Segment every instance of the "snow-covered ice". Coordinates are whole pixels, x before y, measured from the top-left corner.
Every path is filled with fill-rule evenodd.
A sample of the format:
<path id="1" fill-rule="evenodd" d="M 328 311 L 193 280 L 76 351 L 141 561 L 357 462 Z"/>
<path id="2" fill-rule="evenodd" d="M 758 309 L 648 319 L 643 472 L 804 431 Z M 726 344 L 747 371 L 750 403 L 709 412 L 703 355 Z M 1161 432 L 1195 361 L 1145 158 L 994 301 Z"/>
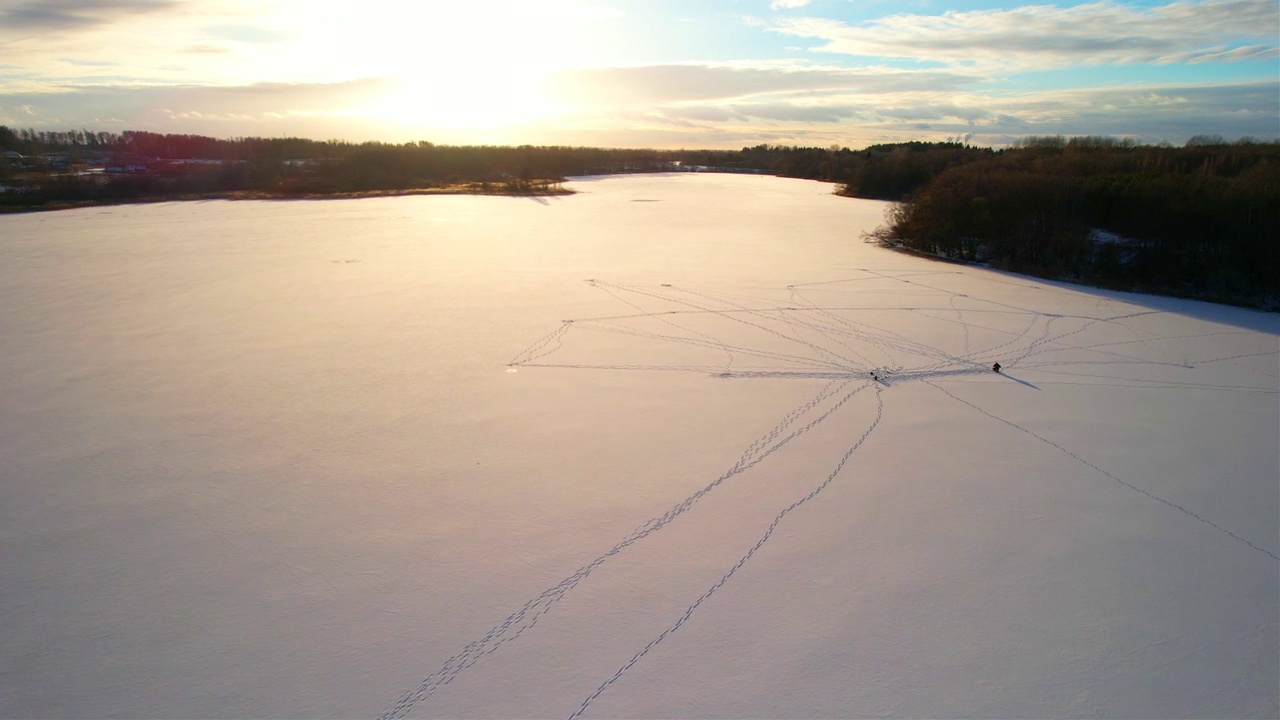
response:
<path id="1" fill-rule="evenodd" d="M 881 220 L 884 204 L 833 197 L 825 184 L 769 177 L 682 174 L 577 179 L 574 197 L 407 197 L 345 201 L 165 203 L 0 218 L 0 717 L 1276 717 L 1280 706 L 1280 316 L 1189 301 L 1101 291 L 915 258 L 860 241 Z"/>

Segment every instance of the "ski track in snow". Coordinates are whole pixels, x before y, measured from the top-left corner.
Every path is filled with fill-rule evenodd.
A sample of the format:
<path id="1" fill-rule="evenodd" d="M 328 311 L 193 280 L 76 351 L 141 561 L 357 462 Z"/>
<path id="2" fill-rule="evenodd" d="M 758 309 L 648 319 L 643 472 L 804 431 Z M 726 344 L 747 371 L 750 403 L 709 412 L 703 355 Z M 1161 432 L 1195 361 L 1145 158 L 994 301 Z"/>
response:
<path id="1" fill-rule="evenodd" d="M 569 720 L 580 717 L 603 692 L 668 636 L 677 631 L 709 597 L 726 584 L 731 577 L 746 564 L 770 538 L 785 516 L 817 496 L 836 478 L 857 449 L 868 439 L 883 418 L 883 401 L 881 388 L 876 386 L 877 407 L 875 417 L 859 439 L 847 449 L 825 480 L 805 496 L 794 502 L 777 514 L 768 528 L 747 553 L 689 607 L 680 618 L 651 641 L 584 700 L 579 707 L 569 716 Z"/>
<path id="2" fill-rule="evenodd" d="M 959 275 L 958 271 L 895 271 L 866 269 L 847 279 L 787 286 L 787 305 L 765 298 L 733 296 L 670 285 L 642 286 L 594 279 L 586 281 L 636 313 L 567 320 L 514 357 L 507 365 L 578 370 L 693 372 L 724 379 L 826 380 L 814 396 L 781 417 L 771 429 L 748 446 L 733 466 L 662 515 L 644 523 L 596 558 L 531 600 L 453 656 L 379 715 L 379 720 L 401 718 L 476 663 L 520 637 L 598 567 L 693 509 L 698 501 L 838 413 L 866 413 L 864 433 L 844 451 L 828 475 L 807 494 L 778 511 L 756 543 L 677 618 L 588 695 L 567 717 L 576 719 L 655 647 L 683 627 L 701 606 L 754 557 L 788 515 L 821 494 L 838 477 L 882 420 L 885 392 L 901 382 L 923 382 L 981 416 L 995 420 L 1061 452 L 1099 474 L 1274 560 L 1280 557 L 1205 516 L 1108 472 L 1080 453 L 952 393 L 939 383 L 991 382 L 991 362 L 1000 361 L 1005 378 L 1036 389 L 1022 374 L 1042 384 L 1277 394 L 1273 386 L 1248 387 L 1059 370 L 1050 368 L 1166 367 L 1189 371 L 1206 364 L 1277 355 L 1276 351 L 1174 361 L 1147 358 L 1118 351 L 1209 336 L 1247 334 L 1231 330 L 1168 337 L 1133 325 L 1133 321 L 1165 314 L 1159 309 L 1105 314 L 1106 305 L 1124 303 L 1100 298 L 1094 315 L 1056 314 L 956 292 L 935 284 L 940 277 Z M 635 337 L 643 341 L 713 351 L 721 360 L 720 364 L 547 362 L 543 360 L 567 352 L 565 338 L 594 332 Z M 884 311 L 909 312 L 939 323 L 960 326 L 959 347 L 948 351 L 872 323 Z M 876 304 L 817 304 L 812 295 L 837 293 L 851 301 L 885 297 L 885 283 L 900 283 L 934 301 L 885 306 Z M 1124 329 L 1130 339 L 1089 338 L 1097 328 Z M 1009 280 L 983 278 L 987 281 L 1047 292 L 1072 292 Z M 869 388 L 874 390 L 874 412 L 850 402 Z M 716 336 L 719 328 L 741 337 L 754 336 L 761 341 L 728 343 Z M 982 347 L 978 333 L 998 338 Z M 1040 376 L 1072 377 L 1079 380 L 1052 380 Z M 1275 375 L 1259 369 L 1260 376 L 1274 380 Z M 1083 352 L 1098 359 L 1080 359 Z"/>

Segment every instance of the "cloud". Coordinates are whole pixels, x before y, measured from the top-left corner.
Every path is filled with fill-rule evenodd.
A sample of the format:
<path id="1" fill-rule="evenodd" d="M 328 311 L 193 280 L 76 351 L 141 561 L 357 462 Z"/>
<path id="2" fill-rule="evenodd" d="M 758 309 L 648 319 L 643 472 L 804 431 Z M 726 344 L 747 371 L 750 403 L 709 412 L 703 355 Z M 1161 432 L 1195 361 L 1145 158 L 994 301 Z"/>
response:
<path id="1" fill-rule="evenodd" d="M 770 5 L 770 8 L 774 10 L 785 9 L 792 9 L 804 7 L 810 4 L 813 0 L 773 0 Z"/>
<path id="2" fill-rule="evenodd" d="M 835 123 L 858 116 L 858 109 L 848 105 L 808 105 L 785 103 L 760 103 L 762 104 L 732 106 L 734 110 L 742 116 L 769 121 L 788 123 Z"/>
<path id="3" fill-rule="evenodd" d="M 1039 68 L 1079 65 L 1184 62 L 1198 57 L 1205 61 L 1225 62 L 1276 56 L 1280 18 L 1273 0 L 1202 0 L 1197 2 L 1183 1 L 1149 8 L 1100 2 L 1067 7 L 1032 5 L 1011 9 L 951 12 L 940 15 L 896 14 L 854 27 L 835 20 L 816 18 L 782 18 L 771 23 L 771 30 L 784 34 L 818 39 L 825 42 L 813 50 L 858 56 L 900 58 L 963 65 L 986 65 L 998 67 Z"/>
<path id="4" fill-rule="evenodd" d="M 54 32 L 74 30 L 114 23 L 132 16 L 176 7 L 179 3 L 175 0 L 25 0 L 0 10 L 0 28 L 6 28 L 8 34 L 30 32 Z"/>
<path id="5" fill-rule="evenodd" d="M 230 23 L 226 24 L 215 24 L 206 26 L 205 31 L 208 35 L 216 39 L 253 44 L 270 44 L 282 42 L 289 39 L 291 34 L 281 29 L 276 29 L 248 23 Z"/>
<path id="6" fill-rule="evenodd" d="M 86 127 L 96 130 L 136 129 L 163 132 L 207 134 L 217 136 L 290 134 L 317 137 L 351 137 L 350 117 L 367 103 L 385 93 L 394 84 L 378 78 L 338 83 L 266 83 L 238 86 L 165 86 L 91 85 L 64 87 L 55 92 L 30 92 L 0 93 L 0 124 L 27 127 L 35 120 L 39 129 L 64 129 Z M 24 117 L 6 115 L 5 108 L 25 108 Z M 356 134 L 352 139 L 367 139 Z"/>
<path id="7" fill-rule="evenodd" d="M 795 64 L 717 65 L 681 64 L 563 70 L 555 78 L 555 89 L 560 98 L 568 102 L 599 106 L 629 106 L 660 103 L 719 100 L 778 94 L 807 95 L 835 92 L 874 93 L 955 89 L 978 79 L 973 76 L 947 71 L 908 71 L 886 68 L 844 68 L 811 66 Z"/>
<path id="8" fill-rule="evenodd" d="M 1029 135 L 1103 135 L 1131 138 L 1148 144 L 1165 140 L 1179 144 L 1195 134 L 1220 134 L 1231 139 L 1246 136 L 1262 139 L 1280 139 L 1276 119 L 1280 114 L 1280 99 L 1272 82 L 1150 85 L 1079 89 L 1003 96 L 959 95 L 948 98 L 923 95 L 892 98 L 864 109 L 863 120 L 867 129 L 899 134 L 904 139 L 922 139 L 917 132 L 913 137 L 910 128 L 926 123 L 939 136 L 973 132 L 981 144 L 1004 145 Z"/>
<path id="9" fill-rule="evenodd" d="M 1280 135 L 1276 120 L 1280 115 L 1280 100 L 1273 81 L 1229 84 L 1183 84 L 1100 88 L 1045 93 L 1010 99 L 1003 106 L 1035 126 L 1037 134 L 1098 134 L 1135 137 L 1152 142 L 1164 139 L 1179 143 L 1191 135 L 1209 133 L 1232 137 L 1249 136 L 1264 139 L 1277 139 Z"/>
<path id="10" fill-rule="evenodd" d="M 651 116 L 669 119 L 676 119 L 711 124 L 747 120 L 748 116 L 739 112 L 731 106 L 716 106 L 699 105 L 695 106 L 674 106 L 661 108 Z"/>
<path id="11" fill-rule="evenodd" d="M 233 53 L 233 49 L 223 46 L 208 44 L 193 44 L 180 49 L 178 52 L 195 55 L 225 55 Z"/>
<path id="12" fill-rule="evenodd" d="M 173 0 L 0 0 L 0 57 L 17 72 L 0 75 L 0 91 L 14 91 L 20 82 L 75 82 L 95 75 L 97 81 L 110 82 L 112 78 L 105 73 L 88 73 L 85 68 L 116 68 L 110 75 L 127 74 L 140 83 L 158 80 L 176 39 L 188 33 L 181 25 L 195 25 L 199 20 L 192 5 Z M 184 77 L 180 74 L 172 79 L 191 81 L 190 67 Z M 204 8 L 222 0 L 207 0 L 198 7 Z"/>
<path id="13" fill-rule="evenodd" d="M 1280 100 L 1271 81 L 1221 84 L 1138 85 L 998 95 L 969 92 L 926 91 L 874 94 L 834 94 L 820 99 L 783 96 L 748 102 L 734 100 L 658 104 L 647 108 L 617 109 L 576 117 L 574 127 L 607 133 L 609 128 L 628 128 L 611 143 L 636 146 L 622 137 L 671 137 L 671 141 L 655 143 L 662 147 L 735 147 L 735 139 L 751 132 L 771 134 L 776 143 L 821 146 L 834 142 L 854 147 L 875 143 L 964 137 L 978 144 L 1002 146 L 1031 135 L 1106 135 L 1131 138 L 1144 143 L 1167 141 L 1179 144 L 1196 134 L 1219 134 L 1229 138 L 1279 139 Z M 688 143 L 688 132 L 700 132 L 701 144 Z"/>
<path id="14" fill-rule="evenodd" d="M 1280 57 L 1280 49 L 1274 46 L 1256 45 L 1245 45 L 1240 47 L 1230 48 L 1225 47 L 1205 48 L 1194 51 L 1165 56 L 1160 59 L 1160 63 L 1165 64 L 1186 63 L 1193 64 L 1215 62 L 1223 63 L 1265 60 L 1275 60 Z"/>
<path id="15" fill-rule="evenodd" d="M 851 105 L 806 105 L 780 102 L 737 104 L 721 106 L 665 106 L 657 109 L 648 116 L 669 121 L 701 123 L 703 127 L 711 127 L 715 124 L 730 122 L 745 123 L 756 120 L 778 123 L 836 123 L 858 116 L 859 111 Z"/>

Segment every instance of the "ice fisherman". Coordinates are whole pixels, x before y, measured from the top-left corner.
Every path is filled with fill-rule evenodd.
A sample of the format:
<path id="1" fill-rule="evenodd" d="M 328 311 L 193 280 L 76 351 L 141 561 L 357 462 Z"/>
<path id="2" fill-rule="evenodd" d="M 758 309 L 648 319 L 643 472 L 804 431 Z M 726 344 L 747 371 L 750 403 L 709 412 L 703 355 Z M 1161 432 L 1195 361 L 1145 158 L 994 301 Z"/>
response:
<path id="1" fill-rule="evenodd" d="M 1001 369 L 1001 366 L 999 362 L 995 362 L 992 367 L 992 370 L 997 373 L 1000 373 Z"/>

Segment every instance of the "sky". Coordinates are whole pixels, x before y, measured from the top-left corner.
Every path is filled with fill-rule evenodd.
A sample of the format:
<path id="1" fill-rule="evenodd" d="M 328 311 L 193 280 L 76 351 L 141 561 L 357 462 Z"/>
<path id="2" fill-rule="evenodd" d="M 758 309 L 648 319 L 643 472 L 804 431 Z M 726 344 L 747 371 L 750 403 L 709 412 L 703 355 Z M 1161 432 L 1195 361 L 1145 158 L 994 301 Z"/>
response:
<path id="1" fill-rule="evenodd" d="M 1280 3 L 1275 0 L 1189 0 L 1029 4 L 919 0 L 363 0 L 356 2 L 285 0 L 0 0 L 0 125 L 41 130 L 143 130 L 228 137 L 287 136 L 364 141 L 676 148 L 738 148 L 763 144 L 860 147 L 882 142 L 957 140 L 997 148 L 1031 135 L 1100 135 L 1179 144 L 1196 135 L 1280 139 Z"/>

